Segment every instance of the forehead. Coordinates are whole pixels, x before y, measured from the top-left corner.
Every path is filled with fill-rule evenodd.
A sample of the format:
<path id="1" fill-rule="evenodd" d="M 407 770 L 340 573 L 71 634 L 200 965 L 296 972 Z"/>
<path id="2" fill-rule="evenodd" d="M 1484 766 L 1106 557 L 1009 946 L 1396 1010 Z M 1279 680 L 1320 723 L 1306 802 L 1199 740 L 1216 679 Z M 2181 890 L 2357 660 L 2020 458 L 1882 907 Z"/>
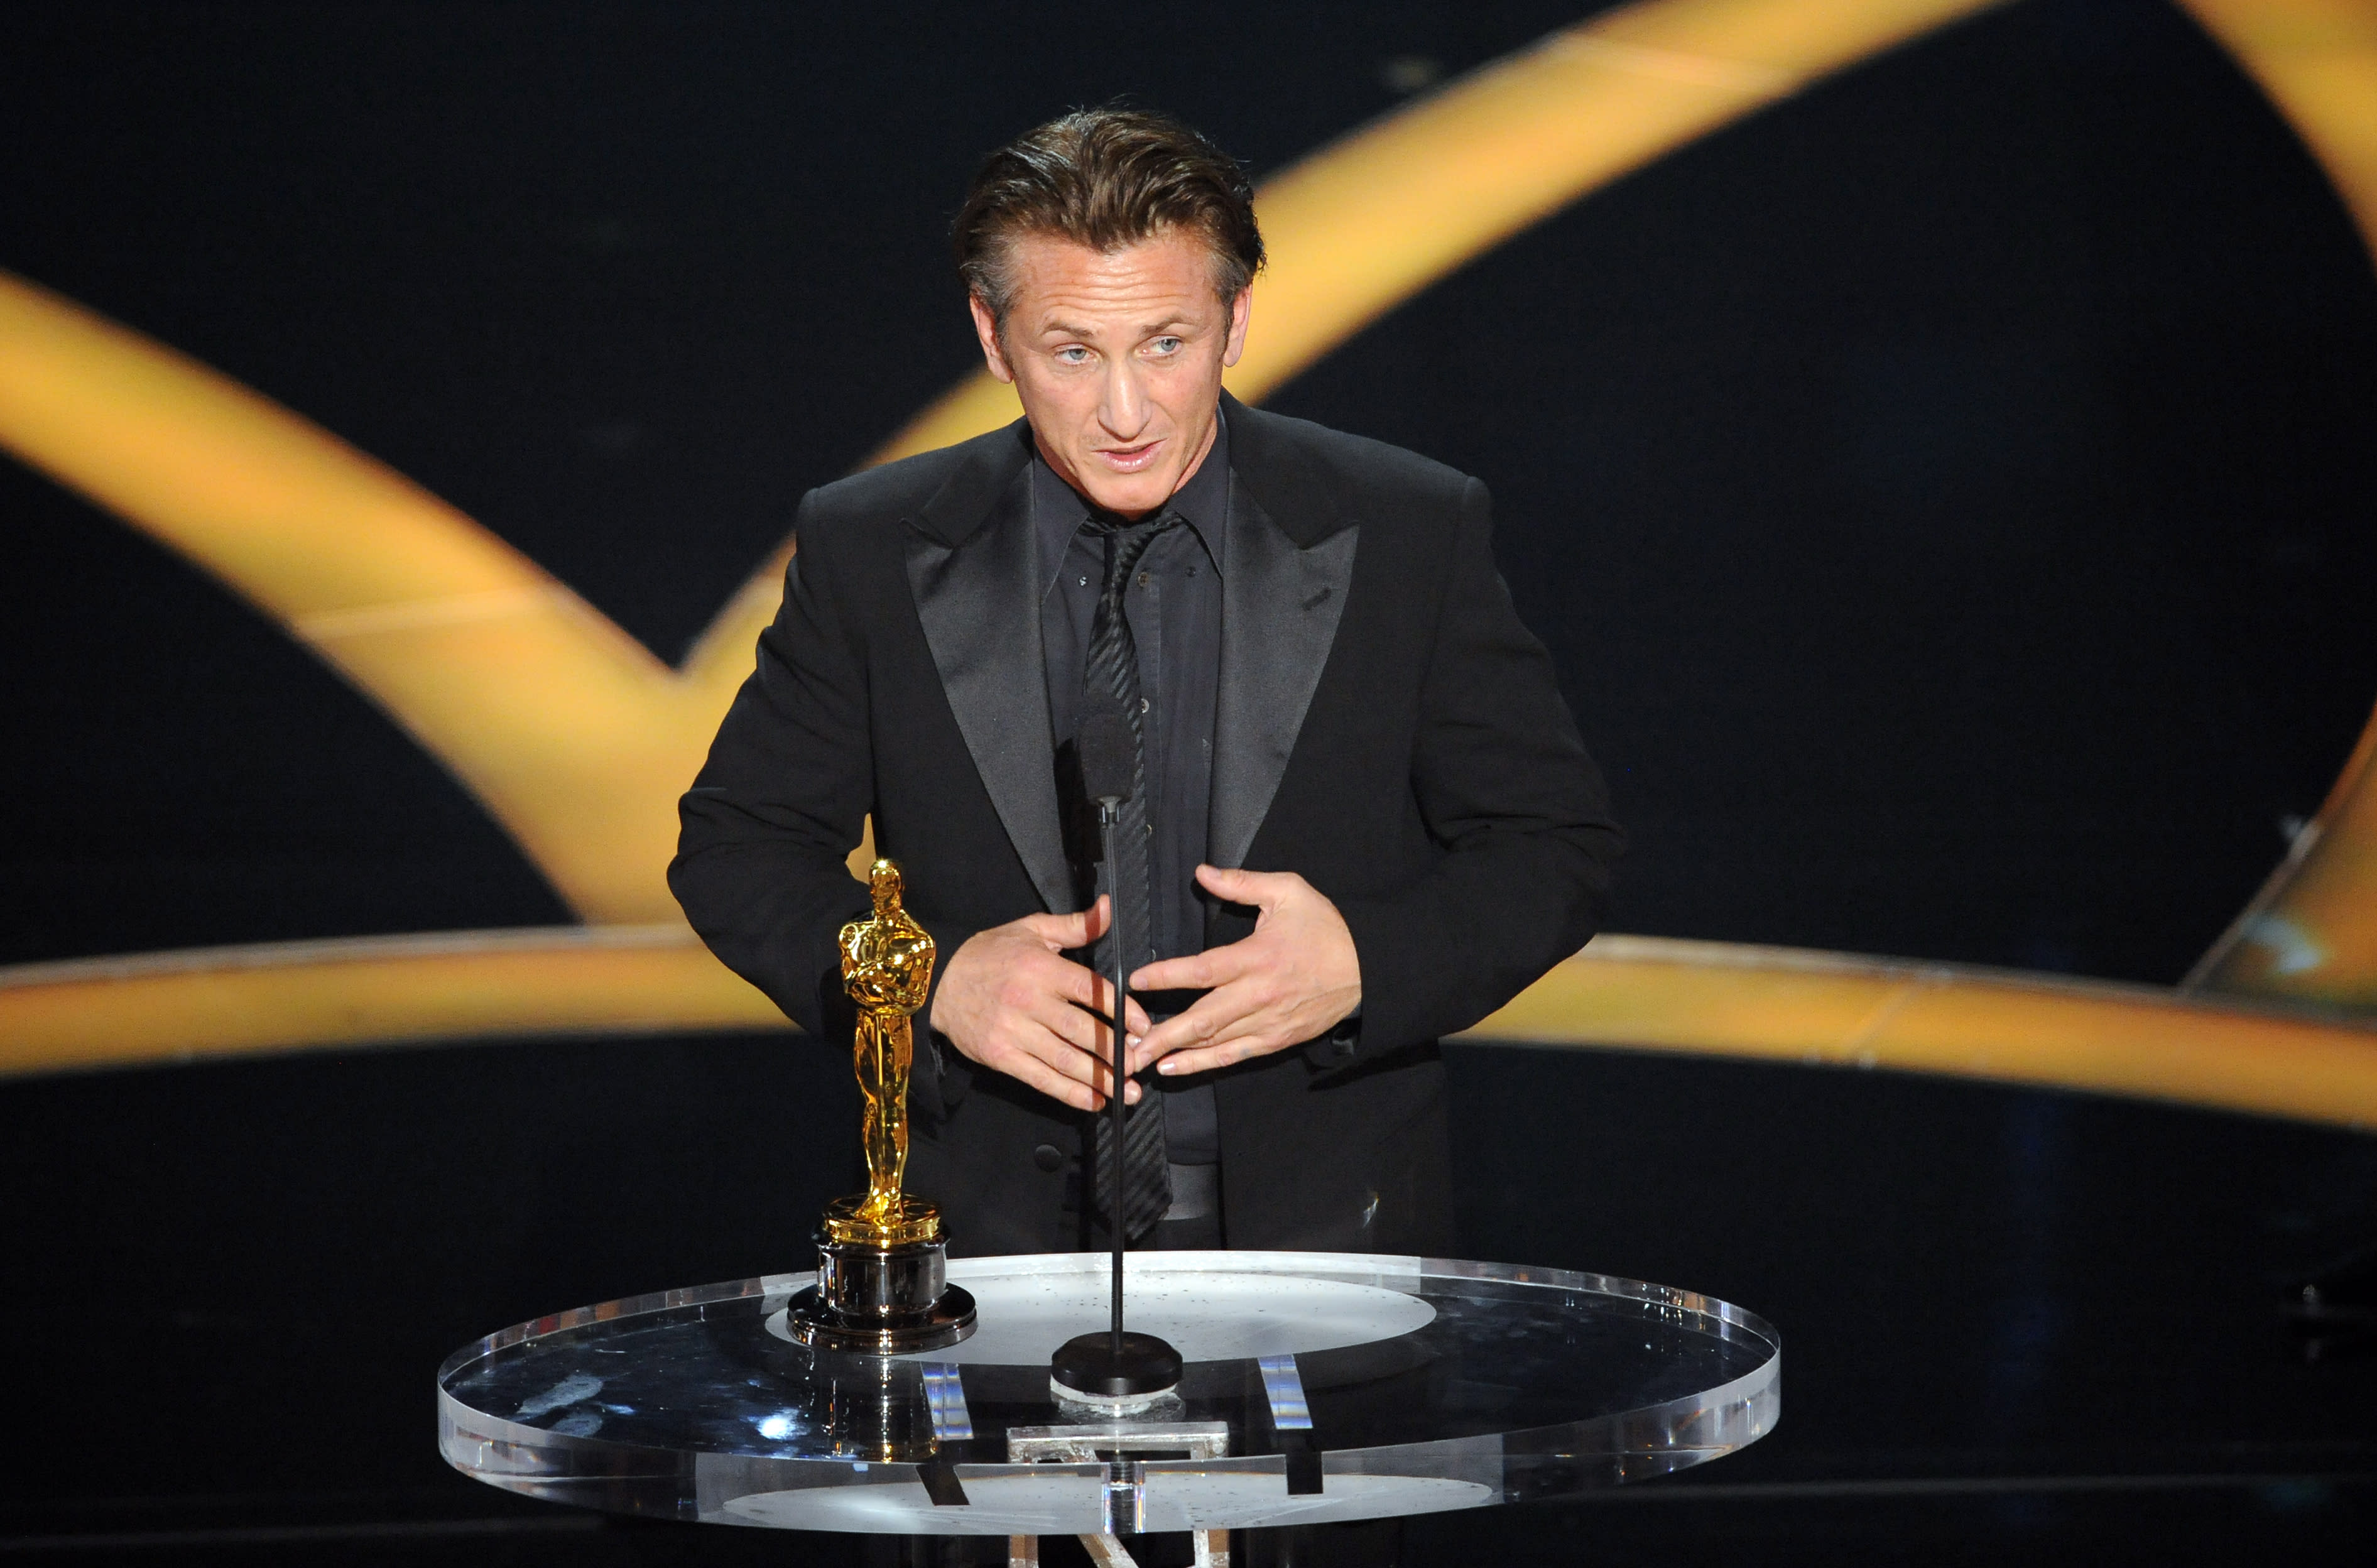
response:
<path id="1" fill-rule="evenodd" d="M 1172 230 L 1114 251 L 1100 251 L 1060 235 L 1027 232 L 1010 241 L 1008 260 L 1013 289 L 1009 318 L 1027 330 L 1038 330 L 1061 319 L 1067 325 L 1123 330 L 1169 318 L 1199 317 L 1219 312 L 1212 256 L 1200 236 Z"/>

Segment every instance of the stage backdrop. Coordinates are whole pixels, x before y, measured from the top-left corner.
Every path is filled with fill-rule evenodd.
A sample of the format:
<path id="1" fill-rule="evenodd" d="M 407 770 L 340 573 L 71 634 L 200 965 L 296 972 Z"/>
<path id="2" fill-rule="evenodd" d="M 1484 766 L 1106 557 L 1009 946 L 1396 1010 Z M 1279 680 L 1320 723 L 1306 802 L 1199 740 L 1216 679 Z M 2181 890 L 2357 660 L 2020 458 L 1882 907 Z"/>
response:
<path id="1" fill-rule="evenodd" d="M 2260 90 L 2184 11 L 2149 0 L 2037 0 L 1950 23 L 1682 148 L 1427 285 L 1270 393 L 1271 406 L 1409 445 L 1485 477 L 1497 494 L 1504 569 L 1561 674 L 1633 834 L 1616 923 L 1626 930 L 1936 957 L 2168 983 L 2205 952 L 2320 806 L 2377 694 L 2369 497 L 2377 490 L 2377 287 L 2336 192 Z M 799 492 L 861 464 L 973 360 L 941 233 L 971 162 L 1007 134 L 1069 104 L 1129 93 L 1203 125 L 1267 177 L 1430 88 L 1579 20 L 1573 6 L 1365 8 L 1363 27 L 1294 7 L 1219 11 L 1151 52 L 1112 42 L 1088 11 L 1021 31 L 996 12 L 844 15 L 770 6 L 256 9 L 91 5 L 18 17 L 0 69 L 0 265 L 257 389 L 469 514 L 672 664 L 782 543 Z M 197 944 L 565 922 L 570 915 L 534 865 L 422 748 L 208 574 L 30 471 L 0 467 L 9 533 L 0 953 L 17 962 Z"/>
<path id="2" fill-rule="evenodd" d="M 1559 670 L 1632 833 L 1616 928 L 1495 1024 L 1493 1036 L 1944 1069 L 2356 1123 L 2377 1114 L 2370 1035 L 2348 1018 L 2211 1004 L 2175 981 L 2358 1007 L 2377 994 L 2362 729 L 2377 689 L 2377 299 L 2366 234 L 2377 222 L 2377 7 L 2344 0 L 1765 0 L 1206 6 L 1118 30 L 1110 6 L 959 7 L 91 4 L 14 14 L 0 42 L 0 1149 L 5 1252 L 39 1284 L 0 1304 L 8 1340 L 46 1352 L 23 1418 L 50 1440 L 13 1502 L 423 1487 L 445 1508 L 422 1390 L 436 1358 L 472 1334 L 576 1301 L 796 1264 L 806 1215 L 851 1179 L 847 1083 L 687 941 L 658 882 L 669 810 L 743 667 L 804 489 L 989 420 L 943 227 L 980 154 L 1050 114 L 1122 95 L 1180 112 L 1250 162 L 1277 252 L 1239 389 L 1275 408 L 1418 448 L 1493 486 L 1504 572 Z M 2368 1469 L 2367 1382 L 2265 1345 L 2269 1293 L 2377 1232 L 2377 1164 L 2351 1134 L 1964 1082 L 1455 1047 L 1463 1217 L 1478 1252 L 1645 1275 L 1734 1297 L 1783 1323 L 1810 1399 L 1739 1473 L 1831 1483 L 2066 1467 Z M 269 1047 L 314 1053 L 110 1076 L 62 1070 Z M 283 1417 L 338 1390 L 340 1442 L 291 1444 Z M 144 1442 L 100 1469 L 136 1410 Z"/>

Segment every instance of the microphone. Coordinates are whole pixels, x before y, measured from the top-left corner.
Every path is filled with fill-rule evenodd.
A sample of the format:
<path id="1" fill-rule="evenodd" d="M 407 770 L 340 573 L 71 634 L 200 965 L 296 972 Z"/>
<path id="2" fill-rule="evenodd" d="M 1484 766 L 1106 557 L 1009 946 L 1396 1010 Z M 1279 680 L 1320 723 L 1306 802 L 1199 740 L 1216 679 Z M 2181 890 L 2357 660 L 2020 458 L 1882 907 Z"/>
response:
<path id="1" fill-rule="evenodd" d="M 1108 809 L 1131 796 L 1135 750 L 1127 717 L 1117 704 L 1103 703 L 1092 707 L 1079 718 L 1075 745 L 1085 796 Z"/>

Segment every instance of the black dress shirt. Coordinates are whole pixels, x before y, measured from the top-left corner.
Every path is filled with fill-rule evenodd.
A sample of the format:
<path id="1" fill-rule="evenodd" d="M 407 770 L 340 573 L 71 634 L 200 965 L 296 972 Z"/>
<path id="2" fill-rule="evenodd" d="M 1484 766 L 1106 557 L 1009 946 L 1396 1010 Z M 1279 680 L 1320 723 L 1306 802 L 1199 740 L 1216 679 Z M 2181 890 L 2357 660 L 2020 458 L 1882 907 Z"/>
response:
<path id="1" fill-rule="evenodd" d="M 1186 521 L 1152 543 L 1126 594 L 1125 612 L 1136 646 L 1143 701 L 1151 891 L 1148 948 L 1129 965 L 1194 954 L 1203 950 L 1204 909 L 1193 871 L 1205 857 L 1223 601 L 1219 559 L 1229 494 L 1226 428 L 1217 416 L 1213 444 L 1195 473 L 1166 505 Z M 1078 884 L 1090 886 L 1095 838 L 1081 831 L 1080 789 L 1071 754 L 1093 616 L 1104 580 L 1105 542 L 1081 527 L 1091 516 L 1088 504 L 1036 456 L 1030 468 L 1033 524 L 1041 561 L 1049 574 L 1040 618 L 1060 798 L 1076 822 L 1067 838 Z M 1210 1082 L 1176 1082 L 1157 1076 L 1151 1084 L 1163 1093 L 1168 1157 L 1177 1165 L 1211 1164 L 1219 1159 L 1218 1131 Z M 1153 1020 L 1185 1009 L 1195 993 L 1159 993 L 1140 998 Z"/>

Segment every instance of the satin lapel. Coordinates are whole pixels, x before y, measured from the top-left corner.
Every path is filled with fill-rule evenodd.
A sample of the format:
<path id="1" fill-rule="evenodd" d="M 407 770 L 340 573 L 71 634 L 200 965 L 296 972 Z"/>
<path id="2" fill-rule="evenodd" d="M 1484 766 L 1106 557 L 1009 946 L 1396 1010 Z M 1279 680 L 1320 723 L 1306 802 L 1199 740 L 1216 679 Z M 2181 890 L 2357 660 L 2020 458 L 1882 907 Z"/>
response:
<path id="1" fill-rule="evenodd" d="M 981 525 L 954 546 L 914 525 L 906 540 L 906 569 L 917 611 L 950 708 L 1001 822 L 1049 911 L 1070 913 L 1074 897 L 1063 851 L 1039 619 L 1042 586 L 1028 504 L 1028 476 L 1019 470 Z"/>
<path id="2" fill-rule="evenodd" d="M 1209 820 L 1208 860 L 1231 868 L 1241 866 L 1276 794 L 1334 640 L 1351 583 L 1359 528 L 1349 523 L 1303 549 L 1275 523 L 1234 474 L 1225 530 L 1222 649 L 1215 720 L 1215 757 Z"/>

